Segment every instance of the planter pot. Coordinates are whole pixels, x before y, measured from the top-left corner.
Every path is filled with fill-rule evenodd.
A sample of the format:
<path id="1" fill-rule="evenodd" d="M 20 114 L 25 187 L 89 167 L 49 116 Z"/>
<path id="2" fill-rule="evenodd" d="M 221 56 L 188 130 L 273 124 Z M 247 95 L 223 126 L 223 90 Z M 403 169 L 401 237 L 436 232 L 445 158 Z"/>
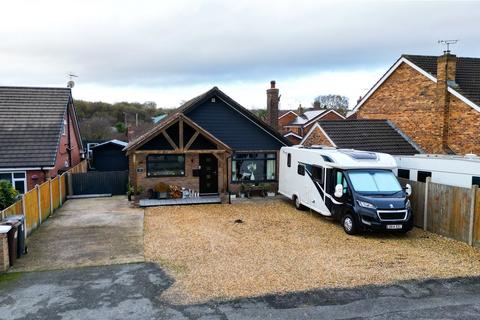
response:
<path id="1" fill-rule="evenodd" d="M 245 198 L 245 194 L 244 193 L 240 193 L 240 198 Z"/>
<path id="2" fill-rule="evenodd" d="M 275 197 L 276 193 L 275 195 L 275 192 L 267 192 L 267 196 L 270 197 Z"/>
<path id="3" fill-rule="evenodd" d="M 230 197 L 232 199 L 236 199 L 236 194 L 231 194 Z"/>
<path id="4" fill-rule="evenodd" d="M 128 195 L 127 193 L 128 201 L 132 201 L 132 196 L 130 193 Z"/>

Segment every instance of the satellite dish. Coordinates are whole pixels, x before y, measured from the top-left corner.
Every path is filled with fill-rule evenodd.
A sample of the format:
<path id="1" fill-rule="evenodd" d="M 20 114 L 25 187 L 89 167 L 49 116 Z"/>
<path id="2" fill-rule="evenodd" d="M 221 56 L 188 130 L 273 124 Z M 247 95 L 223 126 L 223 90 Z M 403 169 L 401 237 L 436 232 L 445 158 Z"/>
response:
<path id="1" fill-rule="evenodd" d="M 67 83 L 67 87 L 69 88 L 73 88 L 75 86 L 75 82 L 73 80 L 69 80 Z"/>

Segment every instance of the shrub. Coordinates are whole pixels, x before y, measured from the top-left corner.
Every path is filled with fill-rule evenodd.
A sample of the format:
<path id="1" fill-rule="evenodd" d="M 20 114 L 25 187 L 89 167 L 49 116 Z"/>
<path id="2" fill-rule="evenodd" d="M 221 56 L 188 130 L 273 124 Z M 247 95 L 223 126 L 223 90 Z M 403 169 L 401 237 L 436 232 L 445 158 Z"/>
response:
<path id="1" fill-rule="evenodd" d="M 18 194 L 19 193 L 15 190 L 10 182 L 6 180 L 0 180 L 0 210 L 2 210 L 8 207 L 14 203 Z"/>

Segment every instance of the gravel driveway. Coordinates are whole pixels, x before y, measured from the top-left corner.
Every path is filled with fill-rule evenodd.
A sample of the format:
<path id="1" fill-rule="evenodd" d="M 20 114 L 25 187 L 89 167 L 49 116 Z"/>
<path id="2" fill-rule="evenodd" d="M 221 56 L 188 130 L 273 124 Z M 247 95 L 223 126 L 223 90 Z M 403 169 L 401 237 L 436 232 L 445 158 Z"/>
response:
<path id="1" fill-rule="evenodd" d="M 76 199 L 69 200 L 58 210 L 28 238 L 29 253 L 18 260 L 16 264 L 10 271 L 25 271 L 58 269 L 70 267 L 113 264 L 143 261 L 143 209 L 131 208 L 125 196 L 115 196 L 114 197 L 100 198 Z"/>
<path id="2" fill-rule="evenodd" d="M 148 261 L 156 262 L 163 266 L 176 281 L 170 289 L 163 293 L 163 298 L 173 301 L 198 302 L 214 299 L 226 299 L 335 287 L 352 287 L 361 285 L 394 283 L 404 280 L 480 275 L 480 252 L 463 243 L 416 229 L 407 235 L 369 234 L 358 236 L 347 236 L 339 225 L 316 214 L 296 211 L 290 203 L 280 200 L 240 203 L 236 204 L 164 207 L 148 209 L 145 215 L 145 256 Z"/>

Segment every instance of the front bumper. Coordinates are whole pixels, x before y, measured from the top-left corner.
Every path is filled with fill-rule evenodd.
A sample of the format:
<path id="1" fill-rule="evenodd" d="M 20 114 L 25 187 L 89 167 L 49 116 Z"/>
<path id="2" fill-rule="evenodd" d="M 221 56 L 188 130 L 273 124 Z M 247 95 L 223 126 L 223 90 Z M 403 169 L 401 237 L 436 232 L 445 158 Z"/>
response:
<path id="1" fill-rule="evenodd" d="M 359 213 L 360 222 L 364 229 L 380 231 L 410 231 L 413 227 L 413 217 L 411 209 L 407 209 L 403 219 L 394 219 L 382 220 L 376 210 L 368 209 L 361 209 Z M 391 226 L 394 225 L 401 225 L 402 227 L 398 229 L 391 229 L 387 226 Z"/>

